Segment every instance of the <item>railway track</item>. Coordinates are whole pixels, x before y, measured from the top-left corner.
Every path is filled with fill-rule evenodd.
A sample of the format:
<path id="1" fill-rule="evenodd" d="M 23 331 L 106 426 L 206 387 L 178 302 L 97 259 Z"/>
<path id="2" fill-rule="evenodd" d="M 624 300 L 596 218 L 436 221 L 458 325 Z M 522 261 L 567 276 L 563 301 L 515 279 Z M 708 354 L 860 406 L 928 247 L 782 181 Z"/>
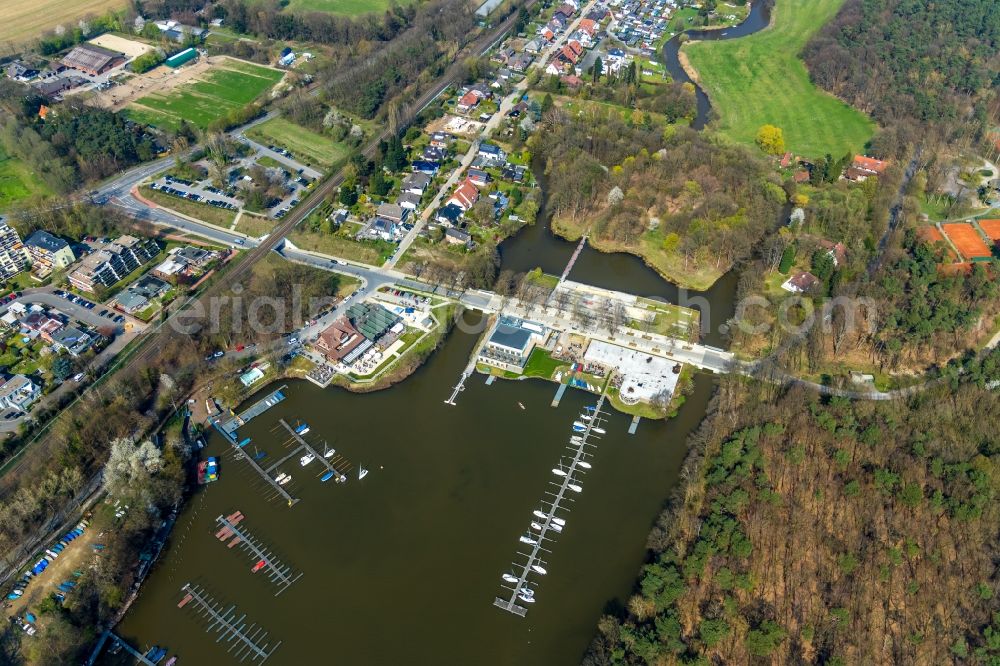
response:
<path id="1" fill-rule="evenodd" d="M 209 299 L 222 293 L 249 273 L 255 264 L 281 243 L 295 227 L 325 201 L 344 181 L 345 173 L 342 168 L 321 182 L 282 222 L 261 244 L 249 251 L 248 255 L 235 267 L 227 271 L 200 294 L 191 298 L 173 312 L 153 332 L 148 333 L 141 347 L 128 361 L 115 372 L 137 369 L 150 361 L 162 349 L 173 333 L 179 334 L 168 325 L 179 316 L 187 311 L 194 302 Z M 455 62 L 440 76 L 434 84 L 409 104 L 401 118 L 402 124 L 408 124 L 427 106 L 457 79 L 461 61 L 470 54 L 483 55 L 513 27 L 517 14 L 514 12 L 494 29 L 469 44 L 454 58 Z M 370 159 L 375 155 L 379 144 L 390 136 L 390 131 L 387 127 L 373 137 L 360 152 L 364 157 Z M 530 0 L 524 7 L 531 7 L 537 0 Z"/>

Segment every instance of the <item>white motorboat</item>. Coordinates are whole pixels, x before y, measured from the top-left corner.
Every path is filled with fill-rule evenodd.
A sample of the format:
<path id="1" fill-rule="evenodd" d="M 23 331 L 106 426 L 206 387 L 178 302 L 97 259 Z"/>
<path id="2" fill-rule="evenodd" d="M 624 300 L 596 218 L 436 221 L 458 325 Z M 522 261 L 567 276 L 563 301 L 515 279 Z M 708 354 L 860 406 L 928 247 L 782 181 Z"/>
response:
<path id="1" fill-rule="evenodd" d="M 527 597 L 533 597 L 534 595 L 534 590 L 526 586 L 521 589 L 519 593 L 522 594 Z"/>
<path id="2" fill-rule="evenodd" d="M 573 426 L 573 431 L 576 432 L 585 432 L 586 428 L 584 425 L 580 424 L 579 425 L 575 424 Z"/>
<path id="3" fill-rule="evenodd" d="M 558 468 L 553 468 L 552 470 L 553 474 L 560 476 L 567 476 L 566 472 Z"/>
<path id="4" fill-rule="evenodd" d="M 584 469 L 591 469 L 592 467 L 590 463 L 584 461 L 580 461 L 576 464 L 580 467 Z"/>
<path id="5" fill-rule="evenodd" d="M 594 427 L 592 428 L 592 432 L 599 434 L 605 434 L 605 430 L 599 427 Z"/>
<path id="6" fill-rule="evenodd" d="M 549 528 L 558 533 L 561 533 L 562 529 L 563 529 L 562 526 L 553 523 L 549 525 Z"/>
<path id="7" fill-rule="evenodd" d="M 311 428 L 308 426 L 297 432 L 300 436 L 308 434 L 310 432 Z"/>
<path id="8" fill-rule="evenodd" d="M 517 583 L 519 579 L 515 576 L 509 573 L 504 573 L 502 576 L 503 580 L 510 583 Z"/>
<path id="9" fill-rule="evenodd" d="M 543 512 L 539 510 L 533 510 L 533 515 L 541 519 L 547 519 L 547 515 Z"/>
<path id="10" fill-rule="evenodd" d="M 304 467 L 308 465 L 315 459 L 315 455 L 311 453 L 305 455 L 300 458 L 300 464 Z"/>
<path id="11" fill-rule="evenodd" d="M 534 598 L 530 596 L 525 596 L 522 594 L 517 597 L 521 600 L 526 603 L 534 603 Z"/>
<path id="12" fill-rule="evenodd" d="M 531 568 L 538 573 L 543 575 L 547 574 L 547 570 L 540 565 L 536 564 L 533 564 Z"/>
<path id="13" fill-rule="evenodd" d="M 583 438 L 579 436 L 574 435 L 573 437 L 572 435 L 570 442 L 574 444 L 582 444 L 583 442 Z"/>
<path id="14" fill-rule="evenodd" d="M 538 544 L 537 540 L 536 540 L 529 535 L 523 535 L 518 539 L 523 543 L 531 545 L 536 545 Z"/>
<path id="15" fill-rule="evenodd" d="M 334 455 L 336 451 L 334 451 L 336 450 L 331 448 L 331 449 L 324 453 L 324 458 L 328 459 Z"/>
<path id="16" fill-rule="evenodd" d="M 580 415 L 580 418 L 584 421 L 588 421 L 592 420 L 592 416 L 588 415 Z"/>
<path id="17" fill-rule="evenodd" d="M 366 477 L 369 471 L 362 466 L 359 466 L 359 472 L 358 479 L 361 480 Z"/>
<path id="18" fill-rule="evenodd" d="M 586 424 L 580 421 L 574 421 L 573 425 L 574 429 L 579 428 L 587 429 L 586 428 Z"/>
<path id="19" fill-rule="evenodd" d="M 553 517 L 551 520 L 551 522 L 557 525 L 561 526 L 565 526 L 566 523 L 564 519 Z"/>
<path id="20" fill-rule="evenodd" d="M 544 529 L 542 525 L 536 522 L 532 521 L 530 524 L 531 528 L 540 531 Z"/>
<path id="21" fill-rule="evenodd" d="M 278 482 L 282 486 L 288 483 L 291 479 L 291 475 L 286 475 L 285 478 Z"/>
<path id="22" fill-rule="evenodd" d="M 576 484 L 568 484 L 568 488 L 578 493 L 582 492 L 582 487 Z"/>
<path id="23" fill-rule="evenodd" d="M 284 473 L 280 473 L 275 479 L 276 482 L 280 484 L 288 475 Z"/>

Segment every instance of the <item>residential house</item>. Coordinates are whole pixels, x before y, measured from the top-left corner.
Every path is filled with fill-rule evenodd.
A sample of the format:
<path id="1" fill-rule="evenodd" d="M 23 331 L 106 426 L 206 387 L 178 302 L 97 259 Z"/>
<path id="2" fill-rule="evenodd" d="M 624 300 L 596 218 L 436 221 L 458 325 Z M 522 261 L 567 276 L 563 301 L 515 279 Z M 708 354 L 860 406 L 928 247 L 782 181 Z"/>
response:
<path id="1" fill-rule="evenodd" d="M 471 247 L 473 243 L 471 235 L 467 232 L 463 230 L 452 228 L 448 228 L 445 233 L 445 241 L 449 244 L 460 244 L 466 246 L 467 248 Z"/>
<path id="2" fill-rule="evenodd" d="M 52 342 L 52 336 L 65 325 L 65 320 L 59 316 L 54 316 L 46 312 L 40 310 L 36 310 L 29 313 L 22 318 L 19 323 L 21 332 L 27 336 L 32 338 L 39 337 L 48 342 Z"/>
<path id="3" fill-rule="evenodd" d="M 883 174 L 890 164 L 886 161 L 859 155 L 854 157 L 852 164 L 846 171 L 844 175 L 846 179 L 858 182 L 863 181 L 870 176 L 879 176 Z"/>
<path id="4" fill-rule="evenodd" d="M 409 210 L 394 203 L 384 203 L 379 205 L 376 211 L 376 215 L 381 218 L 386 219 L 398 224 L 405 222 L 409 212 Z"/>
<path id="5" fill-rule="evenodd" d="M 841 242 L 834 243 L 826 239 L 822 239 L 818 242 L 822 248 L 826 250 L 828 255 L 832 258 L 835 267 L 842 267 L 846 262 L 846 246 Z"/>
<path id="6" fill-rule="evenodd" d="M 793 293 L 803 293 L 811 290 L 820 284 L 820 280 L 812 274 L 806 271 L 801 271 L 796 273 L 782 284 L 780 288 Z"/>
<path id="7" fill-rule="evenodd" d="M 480 97 L 471 91 L 468 91 L 459 98 L 456 108 L 461 113 L 466 113 L 475 108 L 481 102 Z"/>
<path id="8" fill-rule="evenodd" d="M 528 41 L 524 46 L 523 53 L 530 54 L 538 54 L 544 48 L 540 41 L 536 38 Z M 518 70 L 514 65 L 512 60 L 510 63 L 511 68 L 517 71 L 524 71 L 522 70 Z"/>
<path id="9" fill-rule="evenodd" d="M 149 306 L 149 300 L 144 294 L 130 290 L 124 290 L 115 298 L 114 307 L 119 310 L 132 314 L 139 312 L 145 309 Z"/>
<path id="10" fill-rule="evenodd" d="M 468 211 L 475 205 L 479 198 L 479 192 L 475 185 L 470 180 L 466 179 L 456 189 L 447 203 L 457 205 L 464 211 Z"/>
<path id="11" fill-rule="evenodd" d="M 527 50 L 519 54 L 512 59 L 511 60 L 508 65 L 513 72 L 524 73 L 530 66 L 534 59 Z"/>
<path id="12" fill-rule="evenodd" d="M 447 226 L 456 226 L 461 220 L 464 214 L 464 209 L 460 206 L 454 203 L 448 203 L 436 211 L 435 220 L 440 223 Z"/>
<path id="13" fill-rule="evenodd" d="M 505 164 L 502 169 L 501 172 L 503 178 L 517 183 L 523 182 L 527 171 L 526 167 L 521 165 Z"/>
<path id="14" fill-rule="evenodd" d="M 492 179 L 489 173 L 483 170 L 474 168 L 469 168 L 467 175 L 469 181 L 470 181 L 478 187 L 486 186 Z"/>
<path id="15" fill-rule="evenodd" d="M 446 159 L 447 154 L 445 149 L 429 145 L 424 150 L 422 154 L 422 159 L 427 161 L 442 162 Z"/>
<path id="16" fill-rule="evenodd" d="M 52 335 L 52 345 L 55 350 L 64 350 L 70 355 L 75 357 L 89 349 L 96 340 L 96 336 L 88 332 L 74 326 L 66 326 Z"/>
<path id="17" fill-rule="evenodd" d="M 391 242 L 397 240 L 403 235 L 400 226 L 396 221 L 381 217 L 376 217 L 359 233 L 359 237 L 364 238 L 378 239 Z"/>
<path id="18" fill-rule="evenodd" d="M 57 237 L 44 230 L 36 230 L 25 240 L 24 245 L 31 259 L 33 272 L 40 277 L 45 277 L 55 270 L 66 268 L 75 260 L 75 256 L 67 241 Z"/>
<path id="19" fill-rule="evenodd" d="M 436 174 L 440 168 L 440 163 L 434 161 L 416 160 L 412 162 L 411 167 L 414 172 L 423 173 L 432 176 Z"/>
<path id="20" fill-rule="evenodd" d="M 32 403 L 41 396 L 41 388 L 24 375 L 19 374 L 10 378 L 0 386 L 0 406 L 26 412 Z"/>
<path id="21" fill-rule="evenodd" d="M 427 174 L 418 172 L 407 175 L 402 181 L 401 188 L 401 192 L 422 196 L 430 184 L 432 179 Z"/>
<path id="22" fill-rule="evenodd" d="M 16 230 L 8 225 L 4 216 L 0 215 L 0 280 L 8 280 L 24 270 L 29 263 L 30 255 L 22 243 L 19 235 Z"/>
<path id="23" fill-rule="evenodd" d="M 431 133 L 429 145 L 436 148 L 447 150 L 454 141 L 455 137 L 449 133 L 441 131 Z"/>
<path id="24" fill-rule="evenodd" d="M 483 158 L 484 162 L 490 165 L 501 167 L 506 164 L 507 159 L 507 155 L 503 149 L 494 144 L 484 142 L 480 144 L 477 154 L 477 156 Z"/>
<path id="25" fill-rule="evenodd" d="M 13 61 L 4 66 L 4 71 L 7 77 L 19 82 L 28 82 L 39 76 L 40 71 L 20 61 Z"/>
<path id="26" fill-rule="evenodd" d="M 421 196 L 406 192 L 402 192 L 397 199 L 397 204 L 405 210 L 411 211 L 415 211 L 419 208 L 421 200 Z"/>

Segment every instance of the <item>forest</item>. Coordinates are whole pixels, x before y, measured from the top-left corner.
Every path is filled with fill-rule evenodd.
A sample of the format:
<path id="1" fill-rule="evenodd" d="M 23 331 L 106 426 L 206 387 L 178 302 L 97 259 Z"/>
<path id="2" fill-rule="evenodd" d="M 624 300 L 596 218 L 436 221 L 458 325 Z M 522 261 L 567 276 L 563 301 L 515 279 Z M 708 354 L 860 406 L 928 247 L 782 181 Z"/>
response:
<path id="1" fill-rule="evenodd" d="M 98 180 L 137 163 L 152 159 L 159 150 L 144 126 L 129 122 L 117 114 L 75 102 L 62 103 L 57 113 L 43 121 L 38 116 L 39 107 L 46 100 L 33 94 L 27 86 L 8 79 L 0 79 L 0 118 L 0 143 L 6 152 L 33 166 L 40 177 L 56 192 L 64 193 L 76 188 L 80 183 Z"/>
<path id="2" fill-rule="evenodd" d="M 880 663 L 941 664 L 968 657 L 971 663 L 996 663 L 1000 656 L 1000 617 L 996 616 L 1000 439 L 987 414 L 998 413 L 1000 398 L 988 385 L 1000 379 L 1000 351 L 969 362 L 947 382 L 933 385 L 905 400 L 878 402 L 819 397 L 812 390 L 784 388 L 742 380 L 724 380 L 700 429 L 691 435 L 681 485 L 649 536 L 650 558 L 625 609 L 602 618 L 585 665 L 671 663 L 869 664 Z"/>
<path id="3" fill-rule="evenodd" d="M 1000 79 L 996 55 L 1000 40 L 1000 6 L 993 0 L 847 0 L 838 14 L 807 45 L 803 54 L 813 80 L 820 86 L 874 117 L 883 127 L 896 126 L 914 141 L 920 138 L 919 126 L 933 127 L 943 138 L 970 135 L 981 137 L 988 126 L 988 103 L 996 103 L 993 94 Z"/>
<path id="4" fill-rule="evenodd" d="M 543 129 L 530 138 L 528 146 L 546 162 L 546 192 L 557 230 L 579 235 L 588 229 L 596 248 L 638 253 L 665 275 L 704 289 L 750 251 L 775 224 L 787 194 L 766 162 L 746 149 L 686 128 L 657 125 L 646 117 L 638 122 L 600 109 L 589 109 L 573 115 L 553 106 L 542 119 Z"/>

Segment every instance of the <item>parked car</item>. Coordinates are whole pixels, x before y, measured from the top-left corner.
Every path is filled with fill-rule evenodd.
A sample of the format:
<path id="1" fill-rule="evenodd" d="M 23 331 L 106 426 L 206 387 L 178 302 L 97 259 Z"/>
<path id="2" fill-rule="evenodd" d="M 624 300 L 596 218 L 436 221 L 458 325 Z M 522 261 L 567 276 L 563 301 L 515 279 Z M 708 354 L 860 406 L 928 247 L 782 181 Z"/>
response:
<path id="1" fill-rule="evenodd" d="M 72 380 L 75 382 L 79 382 L 82 381 L 85 376 L 85 373 L 81 372 L 73 376 Z"/>

